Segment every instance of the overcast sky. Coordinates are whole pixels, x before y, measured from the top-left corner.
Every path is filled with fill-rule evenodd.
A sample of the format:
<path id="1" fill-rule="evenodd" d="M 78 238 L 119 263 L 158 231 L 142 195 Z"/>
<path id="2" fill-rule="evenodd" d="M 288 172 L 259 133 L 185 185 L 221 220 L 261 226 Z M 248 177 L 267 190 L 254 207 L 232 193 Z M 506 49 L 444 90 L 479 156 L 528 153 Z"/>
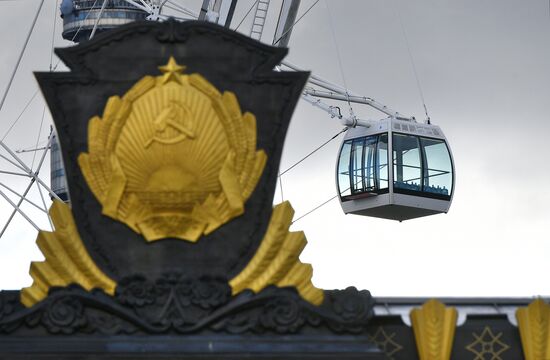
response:
<path id="1" fill-rule="evenodd" d="M 548 0 L 366 0 L 346 1 L 320 0 L 293 29 L 288 60 L 363 95 L 372 97 L 404 114 L 423 118 L 422 102 L 399 18 L 400 14 L 432 122 L 440 126 L 449 140 L 457 170 L 454 200 L 449 213 L 400 223 L 391 221 L 343 214 L 337 199 L 294 224 L 292 230 L 305 230 L 309 242 L 300 259 L 314 265 L 314 284 L 327 289 L 354 286 L 370 290 L 376 296 L 521 296 L 550 295 L 547 275 L 550 268 L 550 192 L 547 185 L 550 181 L 550 117 L 550 12 Z M 3 109 L 0 113 L 0 139 L 4 135 L 38 88 L 31 71 L 49 70 L 52 37 L 57 47 L 71 45 L 61 38 L 61 22 L 53 0 L 47 0 Z M 334 169 L 339 143 L 339 138 L 282 177 L 284 199 L 291 201 L 298 217 L 335 195 Z M 28 269 L 31 261 L 43 259 L 35 244 L 36 231 L 18 214 L 0 241 L 0 289 L 20 288 L 31 284 Z M 293 117 L 287 137 L 281 167 L 283 171 L 343 128 L 337 120 L 301 101 Z M 0 95 L 4 91 L 39 3 L 35 0 L 0 1 Z M 4 141 L 14 149 L 31 148 L 45 143 L 51 122 L 48 109 L 41 127 L 44 103 L 39 93 Z M 271 1 L 268 21 L 262 40 L 271 43 L 280 1 Z M 0 173 L 0 182 L 23 191 L 29 181 Z M 233 28 L 242 18 L 255 0 L 241 0 L 237 7 Z M 25 209 L 42 228 L 47 228 L 48 220 L 43 213 L 26 205 Z M 353 110 L 362 117 L 383 118 L 382 114 L 355 105 Z M 9 203 L 0 199 L 0 227 L 4 224 L 11 210 Z M 201 1 L 175 0 L 198 12 Z M 302 0 L 300 15 L 316 1 Z M 49 163 L 42 168 L 41 178 L 49 181 Z M 238 30 L 249 33 L 250 15 Z M 40 194 L 33 188 L 29 198 L 40 203 Z M 0 159 L 0 170 L 13 170 L 9 164 Z M 30 167 L 34 154 L 28 153 L 22 156 Z M 274 203 L 282 201 L 278 190 Z M 58 23 L 53 34 L 54 18 Z"/>

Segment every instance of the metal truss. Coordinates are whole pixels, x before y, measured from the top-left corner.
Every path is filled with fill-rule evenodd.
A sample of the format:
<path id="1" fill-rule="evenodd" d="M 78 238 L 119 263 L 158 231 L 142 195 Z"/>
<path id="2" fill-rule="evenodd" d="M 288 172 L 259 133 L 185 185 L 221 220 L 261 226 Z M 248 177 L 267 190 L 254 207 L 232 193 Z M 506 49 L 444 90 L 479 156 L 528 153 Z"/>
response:
<path id="1" fill-rule="evenodd" d="M 53 229 L 53 224 L 48 213 L 48 208 L 44 194 L 45 192 L 51 199 L 55 198 L 62 201 L 52 190 L 39 176 L 42 167 L 46 158 L 46 156 L 51 146 L 52 136 L 50 132 L 47 145 L 38 151 L 42 151 L 37 168 L 34 170 L 28 167 L 22 159 L 0 139 L 0 146 L 8 155 L 0 153 L 0 159 L 10 164 L 12 171 L 4 170 L 0 170 L 1 174 L 12 176 L 17 176 L 27 178 L 29 182 L 24 191 L 21 193 L 9 186 L 4 181 L 0 181 L 0 196 L 14 209 L 0 232 L 0 238 L 3 236 L 14 217 L 18 213 L 31 225 L 37 230 L 40 230 L 39 226 L 21 209 L 23 203 L 29 204 L 38 209 L 46 214 L 50 222 L 50 225 Z M 41 204 L 37 204 L 26 197 L 34 185 L 37 187 L 41 200 Z M 12 198 L 14 195 L 17 199 L 15 202 Z M 0 169 L 6 169 L 3 165 Z M 13 195 L 11 197 L 7 194 Z"/>

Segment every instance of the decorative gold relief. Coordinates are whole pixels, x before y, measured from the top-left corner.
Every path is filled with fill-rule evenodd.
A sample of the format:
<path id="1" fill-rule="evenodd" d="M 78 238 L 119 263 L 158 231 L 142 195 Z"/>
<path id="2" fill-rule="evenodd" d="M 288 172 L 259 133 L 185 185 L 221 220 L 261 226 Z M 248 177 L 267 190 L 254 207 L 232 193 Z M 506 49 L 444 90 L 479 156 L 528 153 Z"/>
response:
<path id="1" fill-rule="evenodd" d="M 396 342 L 395 338 L 397 333 L 393 332 L 386 332 L 383 327 L 379 327 L 374 334 L 368 334 L 369 340 L 375 343 L 378 348 L 391 360 L 394 360 L 393 354 L 394 355 L 403 349 L 403 346 Z"/>
<path id="2" fill-rule="evenodd" d="M 124 223 L 150 241 L 171 237 L 195 242 L 204 234 L 209 234 L 220 226 L 244 212 L 244 204 L 255 188 L 265 166 L 266 156 L 262 150 L 256 152 L 256 119 L 252 113 L 242 113 L 235 94 L 228 92 L 221 93 L 199 74 L 183 75 L 183 68 L 171 57 L 168 64 L 159 68 L 165 74 L 157 77 L 146 76 L 136 84 L 121 98 L 114 96 L 107 102 L 102 118 L 96 117 L 90 119 L 88 131 L 88 152 L 79 156 L 79 164 L 90 189 L 101 204 L 103 214 Z"/>
<path id="3" fill-rule="evenodd" d="M 495 334 L 491 331 L 490 327 L 486 326 L 480 335 L 473 332 L 474 341 L 465 347 L 469 351 L 476 355 L 472 360 L 483 360 L 487 359 L 496 360 L 505 360 L 500 356 L 510 348 L 510 346 L 503 342 L 501 338 L 503 334 L 502 332 Z M 541 358 L 536 360 L 546 360 Z"/>
<path id="4" fill-rule="evenodd" d="M 531 303 L 528 307 L 523 308 L 519 308 L 516 312 L 523 350 L 526 360 L 533 360 L 550 359 L 550 305 L 546 303 L 541 299 L 537 299 Z"/>
<path id="5" fill-rule="evenodd" d="M 413 309 L 410 315 L 411 319 L 419 356 L 421 360 L 448 360 L 450 359 L 457 318 L 457 311 L 453 308 L 448 308 L 442 303 L 434 299 L 428 301 L 419 309 Z"/>
<path id="6" fill-rule="evenodd" d="M 55 200 L 49 212 L 55 227 L 55 232 L 40 231 L 36 242 L 46 260 L 42 262 L 32 262 L 30 270 L 30 274 L 34 281 L 31 287 L 24 288 L 21 292 L 21 303 L 28 307 L 32 306 L 46 297 L 50 288 L 56 286 L 62 287 L 72 284 L 78 284 L 88 291 L 95 288 L 101 289 L 110 295 L 114 294 L 116 283 L 104 274 L 95 264 L 87 252 L 78 233 L 70 208 L 65 203 Z"/>
<path id="7" fill-rule="evenodd" d="M 307 242 L 303 232 L 288 232 L 295 211 L 287 200 L 274 208 L 268 229 L 256 253 L 243 271 L 229 282 L 235 295 L 246 289 L 258 292 L 270 285 L 281 287 L 291 286 L 296 288 L 302 298 L 315 305 L 319 305 L 323 302 L 324 294 L 322 290 L 314 287 L 311 281 L 313 270 L 310 264 L 304 264 L 298 259 Z"/>

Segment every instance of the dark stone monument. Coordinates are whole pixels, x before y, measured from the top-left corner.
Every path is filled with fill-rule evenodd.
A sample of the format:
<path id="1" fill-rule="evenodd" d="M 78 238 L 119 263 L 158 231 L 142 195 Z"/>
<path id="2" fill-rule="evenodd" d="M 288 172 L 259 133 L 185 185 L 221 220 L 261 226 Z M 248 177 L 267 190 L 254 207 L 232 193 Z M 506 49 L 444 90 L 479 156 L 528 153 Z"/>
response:
<path id="1" fill-rule="evenodd" d="M 290 118 L 309 74 L 301 72 L 278 72 L 273 69 L 286 55 L 286 49 L 269 47 L 237 33 L 206 22 L 137 22 L 100 35 L 86 44 L 56 50 L 71 72 L 35 74 L 55 120 L 64 160 L 72 207 L 55 201 L 50 212 L 57 229 L 52 233 L 40 232 L 37 242 L 47 260 L 30 266 L 34 284 L 28 289 L 0 292 L 0 358 L 46 359 L 101 358 L 191 359 L 206 358 L 225 359 L 385 359 L 366 333 L 373 314 L 373 300 L 369 292 L 351 288 L 327 292 L 311 285 L 311 266 L 300 262 L 298 257 L 306 242 L 303 233 L 287 231 L 294 213 L 288 203 L 272 207 L 281 153 Z"/>

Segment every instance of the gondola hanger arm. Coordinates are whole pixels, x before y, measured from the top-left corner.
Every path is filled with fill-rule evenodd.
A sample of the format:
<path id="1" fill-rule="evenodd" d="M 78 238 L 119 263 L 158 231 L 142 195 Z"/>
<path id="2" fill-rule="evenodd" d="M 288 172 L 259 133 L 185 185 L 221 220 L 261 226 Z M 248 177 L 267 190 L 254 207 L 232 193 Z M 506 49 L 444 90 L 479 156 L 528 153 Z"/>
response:
<path id="1" fill-rule="evenodd" d="M 393 109 L 369 97 L 363 96 L 348 90 L 338 85 L 334 84 L 319 76 L 311 74 L 308 83 L 328 90 L 328 92 L 311 89 L 308 90 L 308 95 L 342 101 L 346 101 L 364 104 L 369 106 L 389 116 L 400 120 L 411 121 L 416 121 L 414 117 L 407 117 L 402 115 Z M 295 71 L 303 71 L 303 69 L 287 61 L 284 61 L 280 64 Z"/>

